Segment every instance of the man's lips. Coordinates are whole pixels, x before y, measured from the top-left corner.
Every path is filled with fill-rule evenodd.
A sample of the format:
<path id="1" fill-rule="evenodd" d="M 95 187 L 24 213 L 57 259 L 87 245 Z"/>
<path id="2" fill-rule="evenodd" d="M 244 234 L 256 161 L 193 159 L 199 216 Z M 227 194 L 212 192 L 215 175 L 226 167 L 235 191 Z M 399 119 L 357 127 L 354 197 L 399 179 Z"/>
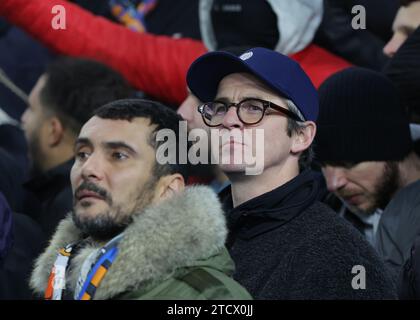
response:
<path id="1" fill-rule="evenodd" d="M 243 146 L 244 144 L 244 143 L 236 141 L 231 141 L 224 143 L 222 146 L 222 148 L 229 145 L 230 146 L 236 146 L 234 145 Z"/>
<path id="2" fill-rule="evenodd" d="M 344 196 L 343 199 L 347 202 L 354 205 L 358 204 L 360 201 L 360 197 L 361 199 L 362 194 L 353 194 L 355 195 Z"/>
<path id="3" fill-rule="evenodd" d="M 93 198 L 101 200 L 104 200 L 104 198 L 97 193 L 92 191 L 84 190 L 83 191 L 79 191 L 76 195 L 77 200 L 80 200 L 78 201 L 88 198 Z"/>

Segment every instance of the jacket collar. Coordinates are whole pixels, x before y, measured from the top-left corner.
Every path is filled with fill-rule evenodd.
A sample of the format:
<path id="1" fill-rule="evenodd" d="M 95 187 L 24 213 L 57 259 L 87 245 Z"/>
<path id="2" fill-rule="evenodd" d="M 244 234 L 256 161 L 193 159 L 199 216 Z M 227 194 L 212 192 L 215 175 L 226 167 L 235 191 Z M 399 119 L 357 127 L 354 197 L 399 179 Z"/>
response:
<path id="1" fill-rule="evenodd" d="M 51 195 L 51 191 L 61 190 L 65 186 L 69 185 L 70 179 L 70 172 L 74 162 L 73 158 L 47 171 L 32 178 L 24 183 L 24 187 L 28 190 L 34 193 L 42 200 L 46 199 Z"/>
<path id="2" fill-rule="evenodd" d="M 152 284 L 169 276 L 178 268 L 188 266 L 197 265 L 197 261 L 207 259 L 218 254 L 224 246 L 227 232 L 224 215 L 216 195 L 210 188 L 202 186 L 193 186 L 186 189 L 183 193 L 154 206 L 150 206 L 142 212 L 134 214 L 133 222 L 124 230 L 124 236 L 119 245 L 119 254 L 95 293 L 95 299 L 109 299 L 131 290 Z M 81 232 L 74 224 L 70 216 L 61 222 L 49 246 L 43 254 L 38 258 L 30 283 L 34 291 L 40 294 L 44 293 L 50 272 L 56 258 L 58 249 L 66 245 L 79 241 L 82 236 Z M 68 276 L 68 284 L 70 291 L 74 290 L 83 262 L 93 250 L 99 247 L 94 244 L 89 244 L 78 252 L 72 259 L 72 269 Z"/>
<path id="3" fill-rule="evenodd" d="M 319 196 L 319 178 L 310 170 L 306 170 L 288 182 L 271 191 L 261 195 L 246 202 L 233 209 L 231 190 L 229 186 L 220 193 L 220 197 L 227 215 L 228 228 L 230 232 L 230 237 L 237 235 L 243 238 L 249 239 L 278 227 L 288 222 L 294 218 L 315 202 Z"/>

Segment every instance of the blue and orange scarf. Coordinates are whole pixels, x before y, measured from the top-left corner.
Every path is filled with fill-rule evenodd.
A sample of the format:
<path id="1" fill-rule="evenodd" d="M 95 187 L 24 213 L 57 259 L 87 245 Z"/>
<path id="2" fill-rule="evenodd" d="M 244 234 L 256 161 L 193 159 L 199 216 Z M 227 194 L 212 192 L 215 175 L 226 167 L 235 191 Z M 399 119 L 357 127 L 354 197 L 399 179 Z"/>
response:
<path id="1" fill-rule="evenodd" d="M 157 0 L 144 0 L 140 1 L 137 5 L 133 4 L 131 0 L 109 0 L 109 4 L 111 11 L 113 15 L 119 22 L 127 27 L 132 30 L 138 32 L 146 32 L 147 30 L 145 19 L 146 15 L 156 7 Z"/>

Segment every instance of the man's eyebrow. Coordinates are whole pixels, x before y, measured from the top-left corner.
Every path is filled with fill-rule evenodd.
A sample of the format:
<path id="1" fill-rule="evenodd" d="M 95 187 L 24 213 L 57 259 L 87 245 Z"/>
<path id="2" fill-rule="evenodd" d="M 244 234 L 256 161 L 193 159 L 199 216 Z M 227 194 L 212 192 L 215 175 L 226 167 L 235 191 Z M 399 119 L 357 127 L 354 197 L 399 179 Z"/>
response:
<path id="1" fill-rule="evenodd" d="M 241 97 L 240 101 L 236 101 L 238 102 L 242 101 L 246 99 L 254 99 L 267 100 L 266 98 L 259 94 L 253 94 L 251 95 L 246 95 L 242 97 Z M 231 102 L 230 99 L 229 99 L 225 97 L 214 98 L 215 101 L 219 101 L 227 103 Z"/>
<path id="2" fill-rule="evenodd" d="M 77 138 L 74 145 L 74 149 L 75 149 L 80 145 L 86 145 L 90 147 L 94 146 L 93 145 L 91 141 L 87 138 L 80 137 L 82 138 Z"/>
<path id="3" fill-rule="evenodd" d="M 359 162 L 353 161 L 323 161 L 319 163 L 322 165 L 320 166 L 325 166 L 340 167 L 349 169 L 356 166 Z"/>
<path id="4" fill-rule="evenodd" d="M 125 149 L 131 153 L 137 155 L 138 153 L 133 147 L 124 142 L 120 141 L 110 141 L 108 142 L 103 142 L 102 144 L 105 149 L 118 149 L 120 148 Z"/>
<path id="5" fill-rule="evenodd" d="M 228 98 L 224 97 L 216 97 L 212 100 L 214 101 L 218 101 L 228 103 L 230 102 Z"/>
<path id="6" fill-rule="evenodd" d="M 268 98 L 258 94 L 252 94 L 254 95 L 249 95 L 243 96 L 241 100 L 250 99 L 257 99 L 269 101 L 266 99 Z"/>

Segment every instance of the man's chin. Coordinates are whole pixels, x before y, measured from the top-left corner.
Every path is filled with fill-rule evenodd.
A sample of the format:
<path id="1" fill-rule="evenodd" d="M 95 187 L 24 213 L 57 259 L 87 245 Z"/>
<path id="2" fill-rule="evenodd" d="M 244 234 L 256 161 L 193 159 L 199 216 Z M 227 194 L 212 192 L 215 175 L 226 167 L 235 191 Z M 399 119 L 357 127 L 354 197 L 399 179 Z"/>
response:
<path id="1" fill-rule="evenodd" d="M 346 205 L 349 210 L 354 213 L 363 216 L 369 216 L 375 213 L 376 208 L 372 208 L 372 206 L 362 204 L 358 206 L 351 205 L 347 203 Z"/>
<path id="2" fill-rule="evenodd" d="M 85 201 L 87 202 L 81 202 L 75 205 L 73 209 L 74 212 L 80 220 L 89 219 L 94 219 L 98 217 L 104 212 L 108 211 L 109 209 L 110 208 L 106 205 L 100 203 L 94 202 L 90 202 Z"/>
<path id="3" fill-rule="evenodd" d="M 72 214 L 72 219 L 76 226 L 84 235 L 92 237 L 93 239 L 102 240 L 107 240 L 111 239 L 120 233 L 125 229 L 129 222 L 123 223 L 116 223 L 112 218 L 108 212 L 100 212 L 98 211 L 92 212 L 84 210 L 75 210 Z"/>
<path id="4" fill-rule="evenodd" d="M 219 165 L 219 166 L 223 172 L 227 174 L 232 173 L 244 173 L 246 169 L 246 165 L 244 164 L 222 164 L 224 165 Z"/>
<path id="5" fill-rule="evenodd" d="M 76 202 L 76 208 L 86 209 L 97 208 L 100 210 L 108 209 L 108 204 L 103 200 L 98 198 L 90 197 L 92 198 L 87 198 L 80 200 Z"/>

